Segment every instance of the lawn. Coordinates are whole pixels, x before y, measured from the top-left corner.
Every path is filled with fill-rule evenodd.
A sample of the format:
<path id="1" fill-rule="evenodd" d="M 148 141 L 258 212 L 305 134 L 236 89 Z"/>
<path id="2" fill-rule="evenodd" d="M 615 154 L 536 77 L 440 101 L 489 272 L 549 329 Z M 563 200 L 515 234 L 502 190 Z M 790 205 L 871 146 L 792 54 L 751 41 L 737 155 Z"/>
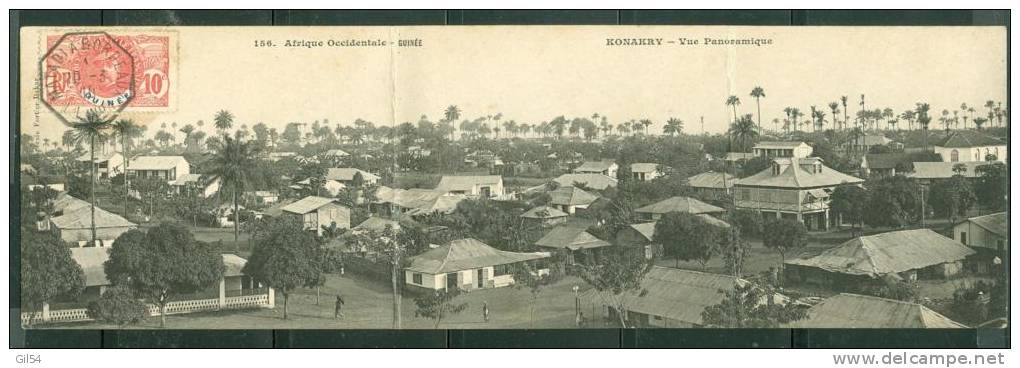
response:
<path id="1" fill-rule="evenodd" d="M 388 283 L 348 275 L 329 275 L 325 286 L 321 288 L 318 306 L 314 289 L 300 289 L 290 297 L 287 320 L 283 319 L 283 295 L 277 292 L 275 309 L 198 313 L 167 316 L 167 327 L 177 329 L 386 329 L 392 326 L 392 299 Z M 438 327 L 446 329 L 523 328 L 574 328 L 574 296 L 571 289 L 575 284 L 586 290 L 586 285 L 577 278 L 566 278 L 541 290 L 535 304 L 534 321 L 531 317 L 532 298 L 529 290 L 510 287 L 480 290 L 462 294 L 454 301 L 468 304 L 463 312 L 444 319 Z M 402 301 L 402 328 L 434 329 L 434 321 L 415 317 L 415 306 L 412 297 L 405 296 Z M 333 302 L 338 290 L 345 300 L 344 319 L 333 319 Z M 128 328 L 158 328 L 159 317 L 151 317 L 141 324 Z M 116 326 L 100 324 L 76 324 L 62 327 L 79 328 L 116 328 Z M 488 323 L 483 320 L 481 310 L 483 301 L 487 303 L 490 311 L 490 319 Z"/>

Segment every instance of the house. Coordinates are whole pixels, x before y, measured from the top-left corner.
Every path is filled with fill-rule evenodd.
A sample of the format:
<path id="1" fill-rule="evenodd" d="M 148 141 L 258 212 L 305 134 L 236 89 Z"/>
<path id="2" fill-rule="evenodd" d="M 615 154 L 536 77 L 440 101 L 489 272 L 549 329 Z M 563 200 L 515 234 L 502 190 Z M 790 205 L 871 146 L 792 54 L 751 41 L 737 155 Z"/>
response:
<path id="1" fill-rule="evenodd" d="M 834 328 L 839 329 L 862 328 L 878 329 L 905 328 L 915 329 L 922 328 L 967 328 L 967 327 L 935 312 L 921 304 L 877 297 L 845 293 L 827 298 L 808 309 L 806 318 L 789 324 L 789 328 Z"/>
<path id="2" fill-rule="evenodd" d="M 906 174 L 900 170 L 911 168 L 910 156 L 904 153 L 885 153 L 881 154 L 867 154 L 862 158 L 860 166 L 861 170 L 861 175 L 865 177 L 873 177 L 877 178 L 890 177 L 900 174 Z"/>
<path id="3" fill-rule="evenodd" d="M 863 180 L 840 172 L 824 165 L 820 158 L 774 158 L 769 168 L 751 176 L 737 180 L 734 184 L 735 207 L 739 209 L 748 209 L 756 211 L 767 217 L 795 219 L 802 222 L 811 230 L 826 230 L 836 219 L 830 219 L 829 196 L 837 186 L 861 184 Z"/>
<path id="4" fill-rule="evenodd" d="M 953 228 L 953 239 L 974 249 L 977 253 L 972 258 L 972 264 L 976 273 L 986 273 L 1005 263 L 1008 259 L 1009 251 L 1009 226 L 1007 212 L 996 213 L 969 218 L 957 223 Z"/>
<path id="5" fill-rule="evenodd" d="M 297 158 L 297 153 L 287 151 L 289 152 L 270 152 L 268 155 L 270 161 L 275 162 L 279 161 L 285 158 Z"/>
<path id="6" fill-rule="evenodd" d="M 84 154 L 76 159 L 79 162 L 88 167 L 88 162 L 91 160 L 96 167 L 97 177 L 101 180 L 106 180 L 124 173 L 124 157 L 120 152 L 113 151 L 102 153 L 97 153 L 95 159 L 93 160 L 90 153 Z"/>
<path id="7" fill-rule="evenodd" d="M 626 310 L 623 316 L 628 322 L 628 326 L 645 327 L 679 328 L 705 327 L 706 323 L 701 316 L 707 307 L 718 305 L 726 297 L 724 292 L 732 290 L 737 286 L 745 286 L 750 282 L 733 276 L 671 268 L 653 266 L 640 282 L 640 291 L 627 291 L 620 295 L 622 304 Z M 580 295 L 583 310 L 599 311 L 595 315 L 611 321 L 618 321 L 620 316 L 613 305 L 607 305 L 606 300 L 615 300 L 605 292 L 589 289 Z M 778 304 L 785 304 L 789 299 L 780 294 L 774 294 L 772 301 Z M 770 302 L 764 298 L 759 302 L 763 304 Z"/>
<path id="8" fill-rule="evenodd" d="M 947 136 L 933 144 L 933 151 L 941 156 L 944 162 L 992 161 L 1006 162 L 1008 157 L 1008 147 L 1006 143 L 999 139 L 978 132 L 965 130 L 960 130 L 949 133 Z"/>
<path id="9" fill-rule="evenodd" d="M 601 161 L 586 161 L 572 170 L 573 173 L 586 174 L 601 174 L 612 178 L 616 178 L 619 167 L 614 161 L 608 160 L 603 160 Z"/>
<path id="10" fill-rule="evenodd" d="M 647 221 L 658 221 L 664 214 L 672 212 L 681 212 L 693 214 L 716 214 L 725 212 L 725 209 L 708 204 L 694 198 L 679 196 L 674 196 L 652 204 L 634 210 L 641 218 Z"/>
<path id="11" fill-rule="evenodd" d="M 703 198 L 718 199 L 724 198 L 728 195 L 732 194 L 732 187 L 737 178 L 733 175 L 726 173 L 721 173 L 712 171 L 708 171 L 687 178 L 687 185 Z"/>
<path id="12" fill-rule="evenodd" d="M 399 231 L 401 227 L 400 222 L 393 220 L 382 218 L 377 216 L 373 216 L 352 228 L 352 233 L 376 231 L 383 231 L 388 227 L 393 231 Z"/>
<path id="13" fill-rule="evenodd" d="M 819 285 L 834 290 L 855 291 L 884 277 L 914 281 L 918 279 L 938 279 L 953 276 L 960 272 L 965 258 L 976 252 L 957 241 L 943 236 L 929 229 L 914 229 L 888 232 L 874 235 L 857 237 L 832 248 L 827 249 L 814 257 L 785 260 L 786 278 L 792 281 Z"/>
<path id="14" fill-rule="evenodd" d="M 780 158 L 805 158 L 810 156 L 813 152 L 813 148 L 805 142 L 771 141 L 762 141 L 755 144 L 752 148 L 755 157 Z"/>
<path id="15" fill-rule="evenodd" d="M 446 193 L 465 195 L 472 197 L 485 198 L 501 197 L 505 194 L 502 177 L 497 175 L 487 175 L 483 176 L 443 176 L 440 181 L 435 190 Z"/>
<path id="16" fill-rule="evenodd" d="M 652 259 L 657 254 L 661 254 L 662 248 L 660 244 L 655 243 L 654 239 L 655 227 L 658 222 L 642 222 L 644 223 L 631 224 L 617 232 L 615 238 L 615 244 L 619 246 L 639 248 L 646 259 Z"/>
<path id="17" fill-rule="evenodd" d="M 574 214 L 577 210 L 586 208 L 596 200 L 598 196 L 589 193 L 579 188 L 572 186 L 562 186 L 550 192 L 549 191 L 550 199 L 549 205 L 555 207 L 568 214 Z"/>
<path id="18" fill-rule="evenodd" d="M 868 153 L 872 147 L 883 146 L 887 146 L 893 149 L 900 150 L 903 148 L 903 144 L 892 140 L 882 135 L 864 135 L 856 138 L 851 138 L 838 147 L 839 151 L 847 152 Z"/>
<path id="19" fill-rule="evenodd" d="M 202 198 L 210 198 L 218 192 L 221 186 L 222 181 L 219 177 L 199 174 L 187 174 L 183 175 L 179 175 L 177 179 L 169 183 L 176 190 L 178 194 L 189 193 L 194 193 L 198 195 Z"/>
<path id="20" fill-rule="evenodd" d="M 342 190 L 346 188 L 346 185 L 338 181 L 329 179 L 323 179 L 321 183 L 321 189 L 325 190 L 330 196 L 336 196 Z M 308 190 L 312 189 L 312 178 L 307 178 L 296 182 L 288 187 L 298 191 L 303 190 Z"/>
<path id="21" fill-rule="evenodd" d="M 74 244 L 80 247 L 87 247 L 92 239 L 92 207 L 90 203 L 73 197 L 67 194 L 61 194 L 53 201 L 53 210 L 47 223 L 43 222 L 40 230 L 47 230 L 54 231 L 63 241 Z M 123 233 L 137 228 L 137 225 L 116 214 L 107 211 L 97 206 L 94 211 L 96 239 L 95 247 L 109 247 L 114 245 L 114 241 Z"/>
<path id="22" fill-rule="evenodd" d="M 437 213 L 442 214 L 452 213 L 456 208 L 458 203 L 468 197 L 461 195 L 452 195 L 440 191 L 428 189 L 394 189 L 380 185 L 375 194 L 376 200 L 373 206 L 375 212 L 382 215 L 389 216 L 405 215 L 412 216 L 424 215 Z"/>
<path id="23" fill-rule="evenodd" d="M 556 178 L 553 180 L 561 186 L 573 186 L 583 184 L 585 187 L 597 190 L 604 190 L 610 187 L 615 187 L 617 184 L 617 180 L 614 176 L 612 177 L 601 174 L 579 173 L 566 173 Z"/>
<path id="24" fill-rule="evenodd" d="M 745 161 L 750 160 L 759 156 L 755 153 L 735 152 L 727 152 L 722 159 L 727 162 L 732 164 L 733 163 L 737 163 L 741 161 Z"/>
<path id="25" fill-rule="evenodd" d="M 593 250 L 602 247 L 610 246 L 611 244 L 596 237 L 590 233 L 584 228 L 573 226 L 561 225 L 552 229 L 544 236 L 535 243 L 536 246 L 553 251 L 561 256 L 563 261 L 568 264 L 582 263 L 593 256 Z"/>
<path id="26" fill-rule="evenodd" d="M 928 185 L 933 184 L 938 181 L 948 179 L 956 175 L 960 175 L 969 179 L 975 179 L 980 177 L 978 167 L 995 164 L 998 162 L 992 161 L 967 161 L 963 162 L 913 162 L 914 171 L 906 176 L 924 185 Z"/>
<path id="27" fill-rule="evenodd" d="M 566 212 L 560 210 L 555 207 L 545 206 L 539 206 L 529 210 L 519 216 L 530 222 L 544 226 L 552 226 L 566 222 L 568 215 Z"/>
<path id="28" fill-rule="evenodd" d="M 531 263 L 538 268 L 542 268 L 539 261 L 548 257 L 546 253 L 521 253 L 498 250 L 475 239 L 468 238 L 455 240 L 422 253 L 409 259 L 410 265 L 404 269 L 404 282 L 408 285 L 416 286 L 431 290 L 467 290 L 502 287 L 513 285 L 514 266 L 524 263 Z"/>
<path id="29" fill-rule="evenodd" d="M 134 178 L 158 178 L 171 183 L 175 181 L 180 177 L 190 174 L 190 163 L 182 156 L 137 156 L 131 160 L 126 170 L 129 177 Z"/>
<path id="30" fill-rule="evenodd" d="M 280 208 L 282 213 L 301 217 L 304 230 L 314 230 L 318 235 L 322 235 L 323 227 L 327 228 L 335 224 L 337 228 L 346 229 L 350 228 L 350 209 L 337 203 L 334 199 L 314 196 L 309 196 Z"/>
<path id="31" fill-rule="evenodd" d="M 355 168 L 329 168 L 325 176 L 325 179 L 335 181 L 345 185 L 346 186 L 351 186 L 354 182 L 355 177 L 360 174 L 363 185 L 374 185 L 378 183 L 380 176 Z"/>
<path id="32" fill-rule="evenodd" d="M 245 295 L 249 294 L 251 290 L 255 289 L 256 284 L 252 278 L 244 274 L 242 271 L 247 262 L 247 260 L 234 254 L 221 254 L 222 260 L 225 267 L 223 277 L 219 282 L 220 298 Z"/>
<path id="33" fill-rule="evenodd" d="M 246 196 L 257 204 L 266 205 L 271 205 L 279 201 L 279 194 L 274 191 L 252 191 L 244 193 Z"/>
<path id="34" fill-rule="evenodd" d="M 631 174 L 633 179 L 641 181 L 648 181 L 663 176 L 663 173 L 659 169 L 659 165 L 655 163 L 632 163 L 630 166 Z"/>
<path id="35" fill-rule="evenodd" d="M 330 149 L 323 153 L 322 156 L 327 159 L 334 159 L 332 160 L 341 159 L 350 156 L 350 154 L 340 149 Z"/>
<path id="36" fill-rule="evenodd" d="M 66 189 L 67 177 L 60 175 L 25 175 L 20 175 L 21 185 L 28 190 L 32 190 L 39 188 L 46 187 L 57 192 L 64 192 Z"/>
<path id="37" fill-rule="evenodd" d="M 110 248 L 102 247 L 82 247 L 80 248 L 71 248 L 71 257 L 81 268 L 84 274 L 85 288 L 81 295 L 86 300 L 94 300 L 102 295 L 111 283 L 106 277 L 104 264 L 110 258 L 109 254 Z"/>

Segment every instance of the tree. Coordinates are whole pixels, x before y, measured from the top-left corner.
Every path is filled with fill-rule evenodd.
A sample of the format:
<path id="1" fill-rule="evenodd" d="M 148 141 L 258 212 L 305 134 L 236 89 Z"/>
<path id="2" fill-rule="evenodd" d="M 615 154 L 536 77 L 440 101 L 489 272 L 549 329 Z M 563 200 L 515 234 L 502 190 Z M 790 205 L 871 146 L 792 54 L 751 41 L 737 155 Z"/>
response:
<path id="1" fill-rule="evenodd" d="M 42 233 L 30 230 L 22 231 L 21 248 L 21 296 L 25 309 L 32 311 L 41 310 L 43 304 L 47 303 L 58 297 L 75 297 L 85 289 L 85 277 L 82 268 L 72 259 L 69 247 L 54 234 L 49 232 Z"/>
<path id="2" fill-rule="evenodd" d="M 244 141 L 224 135 L 219 143 L 213 148 L 214 152 L 213 156 L 210 160 L 210 173 L 220 178 L 222 183 L 222 188 L 230 191 L 235 217 L 239 210 L 238 198 L 249 184 L 255 174 L 255 170 L 258 166 L 258 158 L 263 148 L 253 141 Z M 234 220 L 234 242 L 239 239 L 239 226 L 238 221 Z"/>
<path id="3" fill-rule="evenodd" d="M 838 216 L 842 220 L 837 222 L 849 221 L 852 227 L 863 224 L 864 219 L 868 202 L 868 192 L 859 186 L 853 185 L 844 185 L 836 187 L 831 195 L 830 207 L 834 215 Z"/>
<path id="4" fill-rule="evenodd" d="M 415 316 L 433 320 L 435 321 L 434 328 L 438 328 L 444 317 L 462 312 L 466 309 L 468 303 L 454 303 L 460 292 L 457 288 L 451 291 L 443 290 L 438 290 L 416 298 L 414 300 L 416 307 Z"/>
<path id="5" fill-rule="evenodd" d="M 732 124 L 729 130 L 730 135 L 740 142 L 741 148 L 744 149 L 750 150 L 751 146 L 747 144 L 748 141 L 752 141 L 758 137 L 757 127 L 752 119 L 750 113 L 739 118 L 736 122 Z"/>
<path id="6" fill-rule="evenodd" d="M 304 230 L 301 222 L 295 218 L 284 217 L 269 220 L 265 229 L 257 240 L 250 258 L 242 270 L 243 273 L 262 283 L 279 290 L 284 295 L 284 319 L 288 319 L 288 305 L 289 297 L 294 290 L 300 287 L 316 287 L 324 282 L 322 251 L 313 232 Z"/>
<path id="7" fill-rule="evenodd" d="M 143 302 L 136 298 L 129 288 L 121 286 L 116 286 L 106 290 L 98 300 L 89 303 L 88 307 L 89 315 L 98 321 L 112 323 L 122 327 L 128 324 L 136 323 L 145 319 L 147 315 L 147 306 Z"/>
<path id="8" fill-rule="evenodd" d="M 75 143 L 88 142 L 90 153 L 90 178 L 91 182 L 90 197 L 90 219 L 91 241 L 92 246 L 95 246 L 96 240 L 95 213 L 95 190 L 98 166 L 96 162 L 96 153 L 97 143 L 102 144 L 107 138 L 107 131 L 111 126 L 112 118 L 101 115 L 99 110 L 92 109 L 87 111 L 85 117 L 78 117 L 78 121 L 70 126 L 75 132 L 74 137 Z"/>
<path id="9" fill-rule="evenodd" d="M 125 193 L 123 213 L 127 216 L 129 197 L 131 191 L 130 178 L 126 173 L 130 165 L 131 156 L 129 152 L 129 143 L 131 139 L 142 137 L 142 131 L 132 120 L 126 119 L 121 119 L 112 124 L 113 132 L 113 137 L 120 139 L 122 153 L 124 158 L 125 180 Z"/>
<path id="10" fill-rule="evenodd" d="M 718 304 L 706 307 L 701 314 L 705 326 L 725 328 L 779 328 L 806 317 L 806 309 L 791 302 L 783 303 L 775 303 L 774 293 L 770 288 L 766 289 L 749 282 L 737 282 L 731 290 L 726 290 L 724 299 Z"/>
<path id="11" fill-rule="evenodd" d="M 404 226 L 399 230 L 394 230 L 387 224 L 382 231 L 369 231 L 355 234 L 351 242 L 358 249 L 364 249 L 384 256 L 390 266 L 392 301 L 392 321 L 394 330 L 401 328 L 401 277 L 405 265 L 408 246 L 416 242 L 417 238 L 411 233 L 415 230 L 409 228 L 405 233 Z M 428 243 L 423 246 L 428 248 Z"/>
<path id="12" fill-rule="evenodd" d="M 154 216 L 157 202 L 165 199 L 169 191 L 169 185 L 166 181 L 156 177 L 141 177 L 136 180 L 135 189 L 143 203 L 149 203 L 148 215 Z"/>
<path id="13" fill-rule="evenodd" d="M 870 226 L 885 226 L 902 227 L 919 220 L 922 212 L 921 205 L 921 197 L 923 188 L 915 181 L 900 175 L 871 181 L 865 185 L 869 193 L 864 219 L 864 223 Z"/>
<path id="14" fill-rule="evenodd" d="M 745 237 L 752 237 L 756 238 L 762 236 L 764 222 L 761 214 L 756 211 L 748 209 L 737 209 L 728 212 L 728 217 L 727 222 L 739 229 L 740 234 Z"/>
<path id="15" fill-rule="evenodd" d="M 936 215 L 949 218 L 954 224 L 958 216 L 965 216 L 967 212 L 977 201 L 976 195 L 969 181 L 960 174 L 956 174 L 947 180 L 939 181 L 932 185 L 928 202 L 932 208 Z"/>
<path id="16" fill-rule="evenodd" d="M 641 281 L 651 268 L 651 264 L 646 261 L 643 256 L 634 254 L 618 247 L 614 247 L 603 253 L 605 260 L 601 262 L 591 262 L 579 265 L 579 276 L 587 283 L 592 286 L 599 297 L 606 305 L 615 310 L 621 326 L 625 328 L 628 326 L 626 316 L 628 298 L 626 294 L 635 293 L 641 289 Z"/>
<path id="17" fill-rule="evenodd" d="M 785 261 L 785 254 L 790 251 L 806 246 L 807 230 L 803 223 L 799 221 L 791 219 L 773 219 L 766 222 L 763 237 L 763 244 L 766 248 L 773 249 L 779 252 L 781 259 L 780 268 L 782 271 Z"/>
<path id="18" fill-rule="evenodd" d="M 737 96 L 733 95 L 732 95 L 727 98 L 727 99 L 725 103 L 726 105 L 731 107 L 733 112 L 733 122 L 735 123 L 737 120 L 737 113 L 736 108 L 741 104 L 740 100 Z"/>
<path id="19" fill-rule="evenodd" d="M 223 278 L 225 267 L 219 253 L 211 245 L 195 240 L 194 235 L 181 225 L 169 223 L 162 223 L 146 232 L 131 230 L 120 235 L 116 241 L 116 247 L 111 248 L 110 257 L 104 265 L 106 275 L 114 285 L 127 286 L 137 295 L 158 306 L 160 310 L 160 327 L 166 327 L 166 305 L 177 295 L 193 293 L 214 285 Z"/>
<path id="20" fill-rule="evenodd" d="M 514 287 L 519 289 L 523 288 L 527 288 L 531 295 L 530 316 L 530 321 L 529 328 L 534 328 L 534 324 L 535 308 L 542 290 L 551 282 L 550 277 L 539 275 L 538 270 L 526 262 L 524 262 L 513 266 L 513 273 Z"/>
<path id="21" fill-rule="evenodd" d="M 997 209 L 1006 208 L 1008 204 L 1006 200 L 1009 188 L 1009 170 L 1006 164 L 999 162 L 996 162 L 979 166 L 975 169 L 978 179 L 974 188 L 979 202 L 981 205 L 991 209 Z"/>
<path id="22" fill-rule="evenodd" d="M 226 110 L 221 110 L 216 113 L 214 120 L 214 125 L 220 135 L 224 135 L 227 130 L 231 128 L 234 121 L 234 115 L 230 112 Z"/>
<path id="23" fill-rule="evenodd" d="M 736 277 L 742 277 L 744 261 L 749 254 L 750 248 L 749 244 L 743 238 L 739 227 L 733 226 L 727 229 L 723 229 L 724 234 L 720 246 L 721 251 L 725 267 L 727 272 Z"/>
<path id="24" fill-rule="evenodd" d="M 755 86 L 750 93 L 751 97 L 755 98 L 756 103 L 757 107 L 757 117 L 756 121 L 757 121 L 760 129 L 761 120 L 760 103 L 760 99 L 764 98 L 766 97 L 765 92 L 763 88 L 759 86 Z"/>
<path id="25" fill-rule="evenodd" d="M 716 225 L 712 224 L 697 216 L 689 213 L 673 212 L 664 215 L 655 225 L 654 242 L 663 246 L 665 255 L 674 257 L 679 268 L 679 261 L 698 261 L 704 269 L 708 261 L 718 252 L 722 236 L 722 230 Z"/>

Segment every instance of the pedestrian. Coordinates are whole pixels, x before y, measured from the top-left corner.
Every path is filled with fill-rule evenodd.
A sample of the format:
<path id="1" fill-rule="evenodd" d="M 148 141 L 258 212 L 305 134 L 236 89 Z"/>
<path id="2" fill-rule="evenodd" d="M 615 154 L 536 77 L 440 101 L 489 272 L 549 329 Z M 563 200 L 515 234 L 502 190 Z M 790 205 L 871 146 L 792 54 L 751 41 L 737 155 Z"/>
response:
<path id="1" fill-rule="evenodd" d="M 482 310 L 483 319 L 486 324 L 489 320 L 489 309 L 486 301 L 483 301 Z"/>
<path id="2" fill-rule="evenodd" d="M 340 318 L 344 318 L 344 314 L 342 312 L 342 308 L 344 304 L 344 301 L 340 294 L 337 294 L 336 297 L 335 304 L 335 308 L 334 319 Z"/>

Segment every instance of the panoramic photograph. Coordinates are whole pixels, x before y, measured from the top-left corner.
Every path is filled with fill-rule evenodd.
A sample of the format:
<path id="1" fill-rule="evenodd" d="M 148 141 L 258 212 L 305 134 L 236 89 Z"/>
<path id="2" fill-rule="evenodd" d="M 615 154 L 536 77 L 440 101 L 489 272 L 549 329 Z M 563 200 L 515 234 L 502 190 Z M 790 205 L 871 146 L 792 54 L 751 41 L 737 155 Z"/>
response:
<path id="1" fill-rule="evenodd" d="M 578 329 L 631 328 L 1006 328 L 1009 298 L 1007 31 L 1002 27 L 476 26 L 280 27 L 195 27 L 25 27 L 20 30 L 18 165 L 20 224 L 10 224 L 20 236 L 20 322 L 25 329 Z"/>

